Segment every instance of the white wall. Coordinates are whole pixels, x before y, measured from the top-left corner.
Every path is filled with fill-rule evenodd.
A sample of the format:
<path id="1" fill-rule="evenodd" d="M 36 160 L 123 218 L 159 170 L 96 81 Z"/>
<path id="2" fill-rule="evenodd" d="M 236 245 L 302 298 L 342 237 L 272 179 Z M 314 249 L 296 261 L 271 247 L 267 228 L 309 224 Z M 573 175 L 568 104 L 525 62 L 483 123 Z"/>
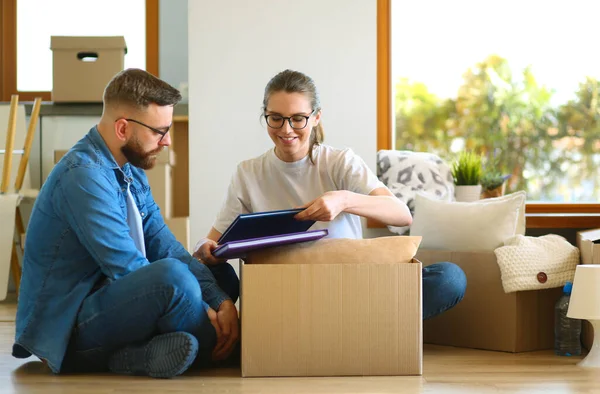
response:
<path id="1" fill-rule="evenodd" d="M 182 84 L 187 84 L 188 78 L 188 0 L 160 0 L 159 5 L 159 73 L 161 78 L 172 85 L 177 88 L 183 88 Z"/>
<path id="2" fill-rule="evenodd" d="M 314 78 L 321 94 L 326 143 L 339 147 L 352 147 L 375 170 L 376 142 L 376 0 L 316 0 L 288 1 L 276 0 L 242 1 L 223 0 L 219 1 L 195 0 L 189 2 L 189 32 L 190 206 L 192 244 L 207 234 L 223 201 L 230 178 L 238 162 L 259 155 L 273 145 L 259 119 L 264 88 L 269 79 L 282 69 L 291 68 L 304 72 Z"/>

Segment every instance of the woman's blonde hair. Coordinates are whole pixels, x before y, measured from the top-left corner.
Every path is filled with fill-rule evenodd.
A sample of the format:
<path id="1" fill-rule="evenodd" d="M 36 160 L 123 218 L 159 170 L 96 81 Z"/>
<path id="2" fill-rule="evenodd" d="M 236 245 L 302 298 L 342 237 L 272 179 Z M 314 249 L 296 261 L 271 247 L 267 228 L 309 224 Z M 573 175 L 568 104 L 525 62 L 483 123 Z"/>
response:
<path id="1" fill-rule="evenodd" d="M 265 88 L 263 102 L 263 114 L 266 110 L 269 98 L 274 93 L 282 91 L 289 93 L 301 93 L 306 95 L 310 102 L 313 113 L 316 113 L 321 110 L 319 95 L 314 82 L 310 77 L 300 72 L 287 69 L 277 74 L 269 81 Z M 324 141 L 324 131 L 320 121 L 311 131 L 309 149 L 308 153 L 310 161 L 314 164 L 313 155 L 313 147 L 320 144 Z"/>

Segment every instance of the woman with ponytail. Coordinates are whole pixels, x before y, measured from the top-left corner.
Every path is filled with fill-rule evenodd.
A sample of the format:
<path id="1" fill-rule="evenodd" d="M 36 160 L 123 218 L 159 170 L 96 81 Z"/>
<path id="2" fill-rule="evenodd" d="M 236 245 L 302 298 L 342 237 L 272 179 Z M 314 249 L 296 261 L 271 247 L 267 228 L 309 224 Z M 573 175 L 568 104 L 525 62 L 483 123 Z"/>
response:
<path id="1" fill-rule="evenodd" d="M 226 199 L 209 234 L 196 245 L 195 256 L 210 265 L 221 262 L 210 253 L 217 247 L 216 241 L 239 214 L 301 207 L 306 208 L 295 217 L 300 220 L 317 220 L 311 229 L 326 228 L 331 238 L 362 238 L 361 216 L 371 218 L 390 225 L 405 226 L 411 224 L 412 218 L 408 207 L 393 195 L 369 168 L 361 158 L 350 149 L 339 149 L 323 144 L 324 133 L 321 121 L 321 103 L 314 81 L 306 75 L 297 71 L 285 70 L 274 76 L 268 83 L 264 91 L 262 115 L 274 147 L 260 156 L 240 163 L 231 181 Z"/>
<path id="2" fill-rule="evenodd" d="M 274 144 L 273 148 L 256 158 L 241 162 L 232 178 L 226 199 L 207 237 L 196 243 L 194 256 L 208 265 L 222 263 L 211 254 L 217 246 L 217 240 L 239 214 L 301 207 L 306 209 L 296 215 L 296 219 L 317 221 L 310 229 L 327 228 L 330 238 L 362 239 L 362 227 L 360 217 L 372 218 L 387 225 L 402 227 L 410 225 L 413 221 L 408 207 L 391 193 L 359 156 L 350 149 L 339 149 L 323 144 L 324 134 L 321 122 L 321 108 L 320 99 L 314 82 L 311 78 L 297 71 L 285 70 L 273 77 L 265 88 L 263 102 L 263 113 L 268 133 Z M 452 307 L 462 299 L 466 284 L 464 274 L 458 266 L 450 263 L 440 263 L 423 268 L 424 316 L 430 317 Z"/>

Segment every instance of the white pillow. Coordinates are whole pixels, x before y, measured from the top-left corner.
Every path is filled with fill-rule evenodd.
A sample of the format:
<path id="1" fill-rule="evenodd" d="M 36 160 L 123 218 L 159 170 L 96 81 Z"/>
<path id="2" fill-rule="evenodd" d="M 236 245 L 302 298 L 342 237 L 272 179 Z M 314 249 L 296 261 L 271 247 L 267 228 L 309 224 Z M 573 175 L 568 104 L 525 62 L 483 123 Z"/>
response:
<path id="1" fill-rule="evenodd" d="M 501 246 L 508 237 L 525 234 L 525 218 L 524 214 L 526 195 L 525 191 L 521 191 L 504 196 L 471 202 L 450 202 L 437 200 L 422 194 L 416 194 L 414 215 L 410 235 L 424 237 L 420 246 L 424 249 L 439 249 L 463 251 L 492 251 Z"/>

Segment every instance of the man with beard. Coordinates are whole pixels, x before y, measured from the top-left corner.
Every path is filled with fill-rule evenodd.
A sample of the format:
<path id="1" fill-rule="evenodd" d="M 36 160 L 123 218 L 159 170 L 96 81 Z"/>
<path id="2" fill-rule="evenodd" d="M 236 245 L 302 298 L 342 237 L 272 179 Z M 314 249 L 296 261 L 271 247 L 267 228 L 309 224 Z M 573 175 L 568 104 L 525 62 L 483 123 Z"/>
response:
<path id="1" fill-rule="evenodd" d="M 104 90 L 102 118 L 57 164 L 43 186 L 34 206 L 28 227 L 16 324 L 16 336 L 13 355 L 22 359 L 36 354 L 54 373 L 80 371 L 93 372 L 111 371 L 115 373 L 167 378 L 181 374 L 197 359 L 201 365 L 223 360 L 232 353 L 239 335 L 238 316 L 234 304 L 238 296 L 238 279 L 231 265 L 209 267 L 194 259 L 176 239 L 166 225 L 152 196 L 144 170 L 153 168 L 159 153 L 171 143 L 170 129 L 174 107 L 181 99 L 180 93 L 165 82 L 140 69 L 128 69 L 117 74 Z"/>

